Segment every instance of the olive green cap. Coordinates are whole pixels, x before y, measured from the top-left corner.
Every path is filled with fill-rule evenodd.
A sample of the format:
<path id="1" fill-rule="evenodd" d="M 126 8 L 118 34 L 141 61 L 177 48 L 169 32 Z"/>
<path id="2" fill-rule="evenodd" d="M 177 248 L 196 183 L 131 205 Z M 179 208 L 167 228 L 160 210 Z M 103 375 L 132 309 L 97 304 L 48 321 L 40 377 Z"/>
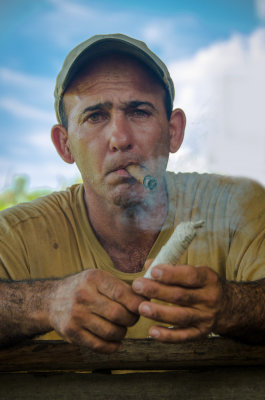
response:
<path id="1" fill-rule="evenodd" d="M 74 48 L 67 56 L 61 70 L 57 76 L 56 85 L 54 93 L 55 101 L 55 109 L 58 122 L 62 124 L 59 111 L 62 99 L 65 92 L 70 83 L 84 64 L 89 62 L 89 59 L 104 54 L 105 52 L 118 51 L 131 55 L 137 58 L 142 62 L 151 68 L 160 79 L 164 86 L 169 96 L 171 103 L 171 107 L 173 106 L 174 96 L 174 85 L 166 66 L 159 57 L 150 50 L 144 42 L 135 39 L 119 33 L 118 34 L 96 35 L 83 42 Z"/>

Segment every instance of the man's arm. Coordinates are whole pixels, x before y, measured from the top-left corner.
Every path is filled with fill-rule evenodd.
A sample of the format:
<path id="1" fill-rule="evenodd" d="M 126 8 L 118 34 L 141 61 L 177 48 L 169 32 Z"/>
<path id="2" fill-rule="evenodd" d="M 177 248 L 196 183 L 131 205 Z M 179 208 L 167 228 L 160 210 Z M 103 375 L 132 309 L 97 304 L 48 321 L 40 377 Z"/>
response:
<path id="1" fill-rule="evenodd" d="M 139 319 L 138 308 L 143 298 L 133 292 L 129 285 L 113 277 L 107 272 L 95 270 L 88 270 L 62 279 L 46 280 L 41 280 L 21 282 L 0 281 L 0 345 L 12 344 L 20 340 L 55 330 L 67 341 L 81 345 L 87 346 L 96 351 L 108 353 L 118 350 L 126 333 L 127 327 L 132 325 Z"/>
<path id="2" fill-rule="evenodd" d="M 140 314 L 149 318 L 172 325 L 174 329 L 157 326 L 150 328 L 149 335 L 160 341 L 175 343 L 202 337 L 212 332 L 253 344 L 265 344 L 265 279 L 254 282 L 233 282 L 221 280 L 215 272 L 207 267 L 194 267 L 187 265 L 174 266 L 165 264 L 155 267 L 152 273 L 153 280 L 142 278 L 136 279 L 132 286 L 135 292 L 148 298 L 162 300 L 172 305 L 167 305 L 146 301 L 141 303 L 139 307 Z"/>

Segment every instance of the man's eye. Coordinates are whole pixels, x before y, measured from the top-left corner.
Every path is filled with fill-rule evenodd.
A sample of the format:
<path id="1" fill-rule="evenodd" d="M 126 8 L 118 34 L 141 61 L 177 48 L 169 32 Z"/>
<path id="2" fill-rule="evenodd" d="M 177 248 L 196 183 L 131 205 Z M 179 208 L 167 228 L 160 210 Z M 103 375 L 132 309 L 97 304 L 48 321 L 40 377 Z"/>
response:
<path id="1" fill-rule="evenodd" d="M 105 114 L 101 112 L 95 112 L 87 116 L 86 120 L 93 123 L 100 122 L 106 120 L 106 118 L 107 118 Z"/>
<path id="2" fill-rule="evenodd" d="M 151 114 L 145 110 L 140 109 L 136 109 L 134 110 L 133 110 L 129 113 L 134 117 L 140 118 L 145 117 L 147 117 Z"/>

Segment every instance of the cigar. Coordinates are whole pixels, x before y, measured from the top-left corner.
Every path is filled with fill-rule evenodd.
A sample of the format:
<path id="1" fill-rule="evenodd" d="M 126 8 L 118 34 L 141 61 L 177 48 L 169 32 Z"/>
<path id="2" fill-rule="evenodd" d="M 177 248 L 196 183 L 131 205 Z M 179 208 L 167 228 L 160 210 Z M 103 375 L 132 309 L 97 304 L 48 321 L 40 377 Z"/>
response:
<path id="1" fill-rule="evenodd" d="M 146 173 L 146 169 L 137 165 L 129 165 L 126 169 L 129 174 L 137 181 L 144 185 L 144 187 L 150 190 L 154 190 L 156 188 L 157 184 L 157 183 L 156 179 L 149 174 Z"/>
<path id="2" fill-rule="evenodd" d="M 178 225 L 177 226 L 169 239 L 166 244 L 162 247 L 160 251 L 146 272 L 144 276 L 146 278 L 152 279 L 151 272 L 153 268 L 157 265 L 162 264 L 166 264 L 168 263 L 173 265 L 177 263 L 180 257 L 185 251 L 193 240 L 197 233 L 197 229 L 203 227 L 205 221 L 201 220 L 196 222 L 183 222 Z"/>

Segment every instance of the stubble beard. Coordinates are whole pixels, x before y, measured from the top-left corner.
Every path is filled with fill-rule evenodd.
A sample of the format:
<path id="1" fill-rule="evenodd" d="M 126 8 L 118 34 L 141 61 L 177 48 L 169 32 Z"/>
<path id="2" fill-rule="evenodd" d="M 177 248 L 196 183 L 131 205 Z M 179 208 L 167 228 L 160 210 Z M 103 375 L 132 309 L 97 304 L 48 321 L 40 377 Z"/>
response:
<path id="1" fill-rule="evenodd" d="M 113 193 L 111 197 L 112 197 L 112 201 L 114 205 L 124 210 L 126 210 L 130 213 L 132 213 L 143 206 L 145 207 L 147 202 L 147 196 L 143 188 L 136 190 L 136 185 L 140 185 L 138 184 L 131 184 L 125 189 L 115 188 Z"/>

